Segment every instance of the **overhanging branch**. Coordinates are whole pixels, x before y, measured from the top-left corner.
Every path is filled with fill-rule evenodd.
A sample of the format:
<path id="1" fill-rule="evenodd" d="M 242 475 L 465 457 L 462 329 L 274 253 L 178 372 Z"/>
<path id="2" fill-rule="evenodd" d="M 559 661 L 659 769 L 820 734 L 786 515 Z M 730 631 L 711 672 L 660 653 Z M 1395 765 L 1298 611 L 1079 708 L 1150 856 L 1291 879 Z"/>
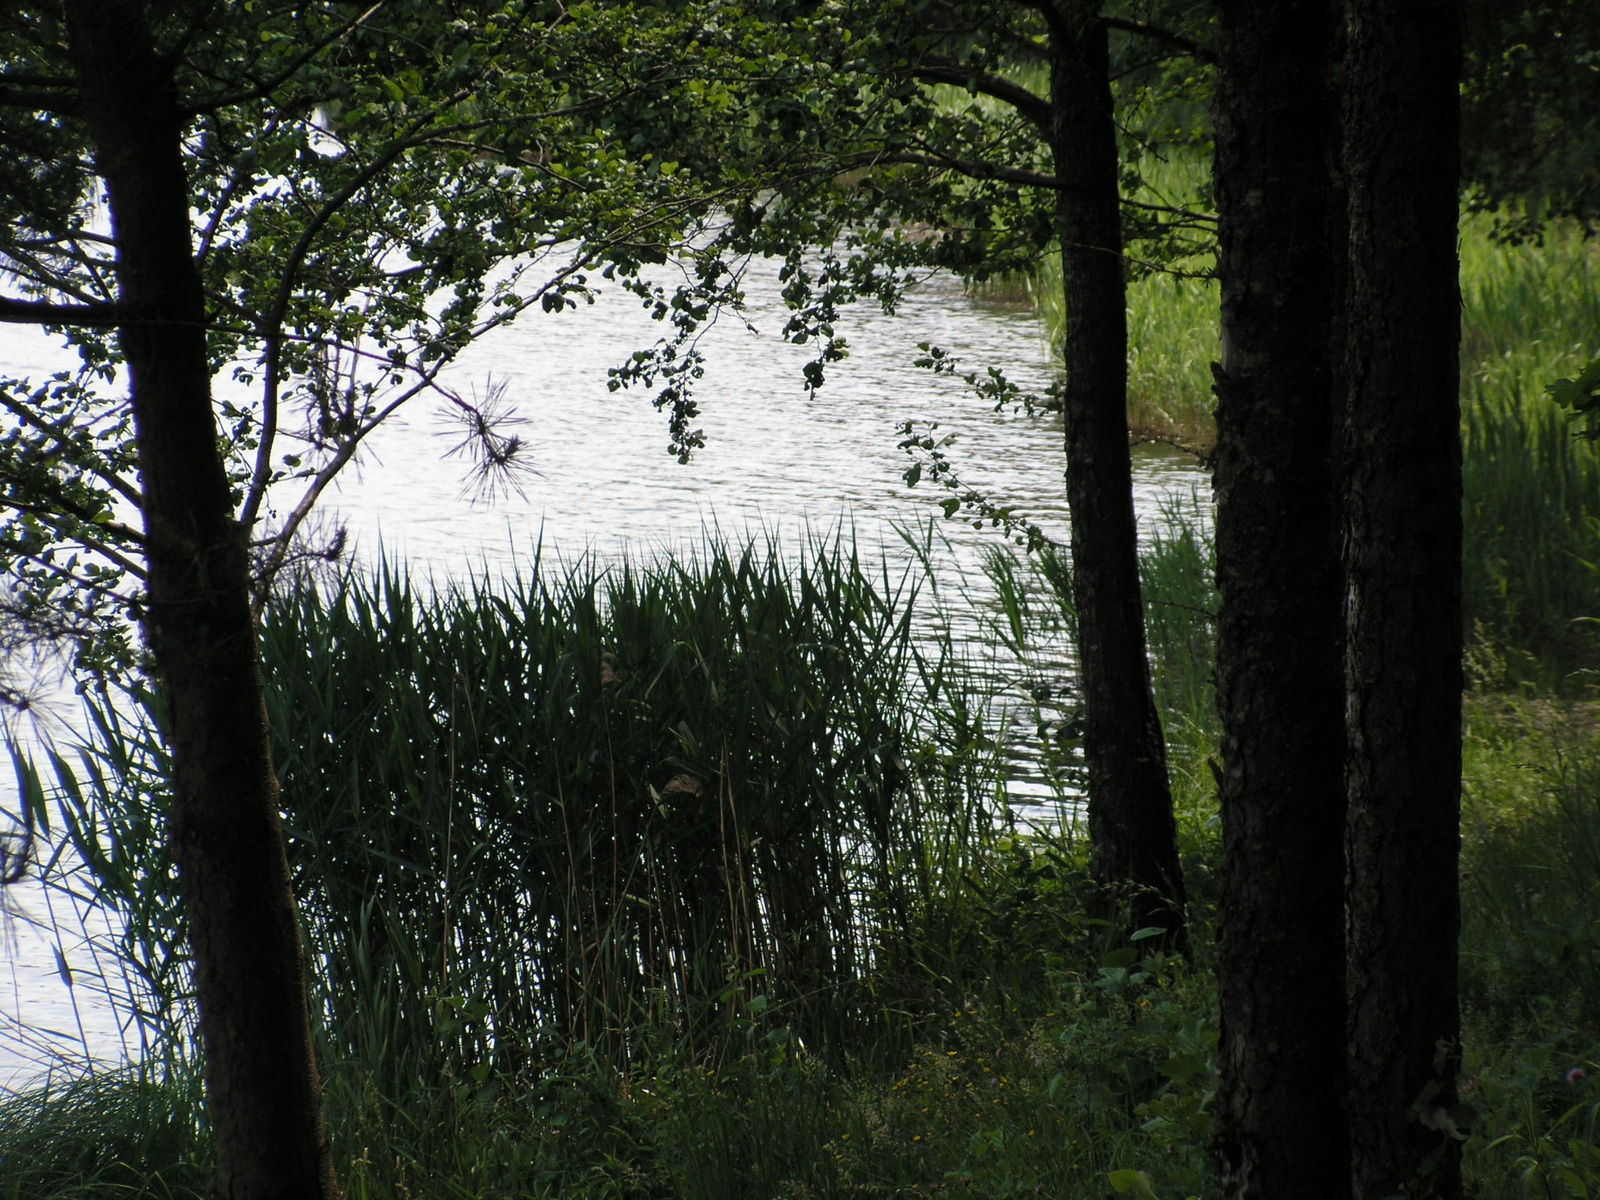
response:
<path id="1" fill-rule="evenodd" d="M 1107 28 L 1131 33 L 1164 43 L 1176 50 L 1189 55 L 1202 62 L 1210 64 L 1216 61 L 1214 53 L 1206 47 L 1174 31 L 1147 22 L 1107 16 L 1101 19 Z"/>
<path id="2" fill-rule="evenodd" d="M 47 325 L 62 325 L 101 328 L 115 327 L 118 323 L 117 306 L 110 304 L 63 304 L 41 301 L 32 301 L 0 296 L 0 322 Z"/>
<path id="3" fill-rule="evenodd" d="M 933 62 L 915 67 L 916 76 L 925 82 L 940 83 L 968 87 L 980 93 L 1009 104 L 1042 129 L 1047 128 L 1050 117 L 1050 107 L 1047 101 L 1022 85 L 989 72 L 971 70 L 958 64 Z"/>
<path id="4" fill-rule="evenodd" d="M 1066 190 L 1069 184 L 1058 176 L 1049 173 L 936 154 L 921 154 L 909 152 L 893 152 L 864 155 L 854 165 L 864 167 L 883 165 L 917 165 L 953 171 L 973 179 L 1006 182 L 1022 186 L 1040 187 L 1057 191 Z"/>

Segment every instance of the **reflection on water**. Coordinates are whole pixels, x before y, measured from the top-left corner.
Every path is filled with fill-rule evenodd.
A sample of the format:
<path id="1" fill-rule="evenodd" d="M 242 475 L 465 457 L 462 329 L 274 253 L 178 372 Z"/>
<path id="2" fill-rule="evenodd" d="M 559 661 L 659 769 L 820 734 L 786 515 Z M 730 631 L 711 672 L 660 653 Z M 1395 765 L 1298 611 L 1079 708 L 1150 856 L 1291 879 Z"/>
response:
<path id="1" fill-rule="evenodd" d="M 933 576 L 923 588 L 960 649 L 978 664 L 996 662 L 992 601 L 982 575 L 983 555 L 999 538 L 956 521 L 940 522 L 931 540 L 915 531 L 938 516 L 939 489 L 906 487 L 896 431 L 905 421 L 933 422 L 956 439 L 946 448 L 965 485 L 1012 506 L 1059 541 L 1067 538 L 1060 415 L 995 412 L 959 381 L 914 367 L 918 343 L 937 344 L 979 372 L 998 365 L 1022 388 L 1041 391 L 1052 374 L 1039 323 L 1031 313 L 969 301 L 956 281 L 938 275 L 913 288 L 892 318 L 876 310 L 852 311 L 840 325 L 851 344 L 851 358 L 830 367 L 826 386 L 808 398 L 801 383 L 812 348 L 787 345 L 777 336 L 786 319 L 773 265 L 756 265 L 743 321 L 725 316 L 701 340 L 708 365 L 699 386 L 706 445 L 686 467 L 667 454 L 666 422 L 642 394 L 607 390 L 607 371 L 661 332 L 629 295 L 618 293 L 565 313 L 531 315 L 475 345 L 447 375 L 448 384 L 468 396 L 502 385 L 521 418 L 537 474 L 524 480 L 524 491 L 485 505 L 464 494 L 464 466 L 445 455 L 460 431 L 423 395 L 369 440 L 369 447 L 323 508 L 323 523 L 348 526 L 358 559 L 401 558 L 438 576 L 511 569 L 539 544 L 555 558 L 692 548 L 709 526 L 730 539 L 852 531 L 864 557 L 880 554 L 896 575 L 915 561 L 906 533 L 928 545 Z M 37 886 L 13 889 L 9 901 L 31 919 L 10 922 L 10 986 L 0 969 L 0 1011 L 36 1029 L 58 1031 L 62 1045 L 81 1045 L 72 999 L 94 967 L 69 933 L 63 971 L 53 941 L 32 924 L 73 926 L 77 919 L 49 911 Z M 1135 492 L 1143 530 L 1151 528 L 1165 502 L 1186 500 L 1205 482 L 1191 459 L 1144 449 L 1135 455 Z M 73 360 L 40 338 L 14 328 L 0 332 L 0 374 L 19 375 L 70 365 Z M 100 1055 L 117 1056 L 125 1043 L 105 1004 L 79 1004 L 87 1043 Z M 39 1054 L 15 1038 L 0 1038 L 0 1082 Z M 1011 792 L 1022 803 L 1042 798 L 1043 785 L 1018 761 Z M 1016 688 L 1056 686 L 1067 665 L 1057 660 L 1035 677 L 1004 680 Z"/>

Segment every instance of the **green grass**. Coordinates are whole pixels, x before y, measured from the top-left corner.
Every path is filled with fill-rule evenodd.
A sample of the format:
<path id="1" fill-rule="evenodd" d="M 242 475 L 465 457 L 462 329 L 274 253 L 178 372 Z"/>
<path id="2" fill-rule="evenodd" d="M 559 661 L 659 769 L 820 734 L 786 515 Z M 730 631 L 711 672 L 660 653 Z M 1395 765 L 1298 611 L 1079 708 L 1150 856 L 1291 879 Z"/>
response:
<path id="1" fill-rule="evenodd" d="M 901 927 L 879 927 L 852 995 L 895 1018 L 859 1024 L 840 1054 L 799 1034 L 776 978 L 745 979 L 718 1024 L 696 1026 L 662 997 L 635 1009 L 626 1059 L 580 1037 L 539 1041 L 538 1052 L 473 1070 L 472 1034 L 453 1005 L 422 1036 L 365 993 L 355 1014 L 326 993 L 329 1120 L 341 1179 L 350 1197 L 579 1197 L 744 1200 L 748 1197 L 1106 1197 L 1114 1172 L 1142 1172 L 1162 1198 L 1209 1194 L 1207 1094 L 1214 1085 L 1214 998 L 1206 970 L 1107 946 L 1103 928 L 1084 911 L 1084 845 L 1000 828 L 992 838 L 969 840 Z M 1472 1195 L 1578 1200 L 1600 1180 L 1600 803 L 1600 759 L 1594 706 L 1504 685 L 1509 667 L 1491 639 L 1479 638 L 1469 655 L 1463 857 L 1463 982 L 1469 1098 L 1480 1117 L 1465 1165 Z M 0 1103 L 0 1197 L 190 1196 L 200 1187 L 207 1155 L 193 1074 L 175 1068 L 160 1080 L 119 1075 Z M 318 607 L 305 599 L 296 624 L 279 615 L 316 683 L 299 701 L 378 675 L 339 671 L 340 656 L 357 651 L 411 664 L 365 700 L 391 738 L 386 752 L 410 773 L 451 744 L 449 690 L 428 687 L 421 666 L 446 614 L 461 636 L 441 678 L 495 678 L 474 642 L 514 651 L 483 626 L 498 611 L 490 593 L 466 588 L 426 602 L 389 573 Z M 1215 740 L 1209 712 L 1209 547 L 1192 522 L 1179 522 L 1144 554 L 1144 576 L 1198 926 L 1214 920 L 1215 815 L 1204 760 Z M 699 642 L 707 679 L 729 681 L 707 641 L 742 562 L 773 575 L 794 596 L 798 577 L 756 554 L 713 557 L 687 573 L 704 595 L 724 597 L 702 627 L 680 612 L 672 645 Z M 1060 633 L 1064 579 L 1013 561 L 1017 623 L 1031 645 Z M 492 686 L 456 698 L 458 763 L 494 752 Z M 387 856 L 416 820 L 394 790 L 362 832 Z M 463 984 L 492 952 L 519 959 L 540 949 L 502 936 L 498 947 L 457 938 Z M 541 591 L 523 583 L 514 612 L 531 596 L 605 594 L 603 579 L 570 569 Z M 359 1025 L 413 1056 L 409 1077 L 350 1038 Z M 301 860 L 303 870 L 349 872 L 353 840 L 325 835 L 340 855 Z M 582 623 L 563 608 L 562 631 L 514 626 L 521 642 L 568 638 Z M 430 718 L 418 743 L 398 713 L 409 695 Z M 650 589 L 615 577 L 616 596 L 671 594 L 670 573 Z M 934 760 L 943 779 L 967 769 L 949 742 Z M 584 674 L 575 665 L 559 693 L 570 707 Z M 675 694 L 687 683 L 657 669 L 643 673 Z M 394 961 L 384 974 L 400 990 L 411 967 Z M 508 677 L 544 678 L 520 658 Z M 402 865 L 422 874 L 415 849 Z M 659 923 L 660 900 L 642 910 Z"/>
<path id="2" fill-rule="evenodd" d="M 1600 753 L 1594 704 L 1565 702 L 1524 688 L 1521 692 L 1477 692 L 1466 704 L 1463 870 L 1462 988 L 1469 1099 L 1481 1112 L 1480 1135 L 1466 1145 L 1466 1170 L 1475 1193 L 1486 1196 L 1588 1197 L 1600 1183 Z M 1481 673 L 1499 670 L 1492 647 L 1480 641 L 1471 659 Z"/>
<path id="3" fill-rule="evenodd" d="M 209 1143 L 203 1131 L 199 1080 L 191 1065 L 162 1070 L 131 1068 L 74 1079 L 7 1097 L 0 1106 L 0 1195 L 5 1200 L 43 1200 L 47 1197 L 147 1196 L 173 1200 L 205 1197 L 209 1176 Z"/>
<path id="4" fill-rule="evenodd" d="M 1503 246 L 1488 239 L 1489 216 L 1465 220 L 1462 241 L 1463 319 L 1464 595 L 1469 629 L 1478 624 L 1510 657 L 1512 674 L 1554 681 L 1576 670 L 1599 665 L 1596 618 L 1600 612 L 1600 444 L 1574 438 L 1572 421 L 1544 392 L 1555 379 L 1576 375 L 1600 350 L 1600 249 L 1566 226 L 1549 229 L 1543 245 Z"/>
<path id="5" fill-rule="evenodd" d="M 1600 443 L 1575 439 L 1571 417 L 1545 394 L 1552 381 L 1577 375 L 1600 351 L 1600 248 L 1570 225 L 1552 225 L 1541 243 L 1509 246 L 1493 241 L 1491 214 L 1464 216 L 1461 229 L 1464 608 L 1468 629 L 1480 626 L 1510 656 L 1513 673 L 1557 685 L 1571 673 L 1600 663 Z M 1136 271 L 1129 283 L 1129 427 L 1134 435 L 1204 452 L 1215 443 L 1210 364 L 1218 358 L 1218 293 L 1215 281 Z M 1046 323 L 1051 346 L 1059 346 L 1064 320 L 1059 263 L 1052 258 L 1027 285 Z M 1155 198 L 1175 205 L 1200 195 L 1204 177 L 1194 164 L 1179 161 L 1153 174 Z M 1204 272 L 1209 258 L 1177 259 L 1177 266 Z"/>

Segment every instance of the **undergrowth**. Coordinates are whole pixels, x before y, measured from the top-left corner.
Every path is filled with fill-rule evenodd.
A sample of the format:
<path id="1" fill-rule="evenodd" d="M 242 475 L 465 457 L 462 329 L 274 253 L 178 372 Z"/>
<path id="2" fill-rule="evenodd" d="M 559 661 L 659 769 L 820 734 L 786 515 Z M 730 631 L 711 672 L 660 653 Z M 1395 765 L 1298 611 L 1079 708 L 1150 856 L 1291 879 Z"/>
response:
<path id="1" fill-rule="evenodd" d="M 329 1127 L 347 1196 L 678 1198 L 1010 1197 L 1205 1196 L 1212 1188 L 1207 1156 L 1215 1040 L 1214 995 L 1207 970 L 1112 943 L 1083 905 L 1087 872 L 1083 842 L 1004 826 L 965 856 L 953 902 L 921 909 L 894 936 L 881 932 L 860 995 L 881 1016 L 832 1053 L 747 990 L 720 1026 L 713 1056 L 654 1008 L 635 1025 L 626 1062 L 580 1038 L 548 1043 L 544 1054 L 476 1073 L 444 1064 L 429 1074 L 374 1073 L 335 1041 L 327 1042 Z M 1466 1096 L 1479 1115 L 1465 1161 L 1470 1195 L 1567 1199 L 1595 1194 L 1600 1096 L 1600 755 L 1595 705 L 1516 684 L 1505 655 L 1481 635 L 1469 652 L 1463 857 Z M 0 1196 L 197 1196 L 205 1178 L 206 1143 L 195 1075 L 177 1058 L 161 1071 L 93 1077 L 0 1103 Z M 1145 551 L 1145 577 L 1197 927 L 1214 921 L 1215 814 L 1209 790 L 1209 546 L 1201 526 L 1181 521 Z M 1044 613 L 1062 579 L 1020 572 L 1013 583 L 1032 590 L 1030 612 Z"/>
<path id="2" fill-rule="evenodd" d="M 647 1200 L 1207 1196 L 1216 1009 L 1204 952 L 1216 917 L 1211 552 L 1199 510 L 1177 511 L 1143 555 L 1147 613 L 1201 966 L 1112 944 L 1086 906 L 1087 848 L 1066 829 L 1028 829 L 994 811 L 995 727 L 958 687 L 959 665 L 915 645 L 901 619 L 910 594 L 840 552 L 795 574 L 755 549 L 679 566 L 423 596 L 398 571 L 286 610 L 277 663 L 286 793 L 334 797 L 290 812 L 319 961 L 328 1114 L 341 1181 L 349 1198 L 584 1197 Z M 1600 711 L 1593 697 L 1600 469 L 1542 392 L 1597 349 L 1593 248 L 1556 230 L 1542 247 L 1495 248 L 1470 220 L 1464 231 L 1468 662 L 1462 843 L 1464 1091 L 1478 1118 L 1464 1153 L 1468 1195 L 1566 1200 L 1600 1195 Z M 199 1083 L 191 1059 L 177 1052 L 0 1100 L 0 1198 L 200 1196 L 209 1160 Z M 1155 276 L 1134 286 L 1171 345 L 1145 337 L 1143 366 L 1178 440 L 1194 439 L 1210 408 L 1204 284 Z M 1064 565 L 1046 554 L 992 564 L 1001 597 L 996 637 L 1021 658 L 1068 627 Z M 107 894 L 151 905 L 134 864 L 161 866 L 148 785 L 123 791 L 125 828 L 90 825 Z M 57 763 L 52 787 L 84 805 L 122 770 L 157 777 L 158 744 L 105 709 L 98 767 Z M 155 1020 L 184 1007 L 181 948 L 159 902 L 125 949 Z M 1073 714 L 1040 709 L 1037 748 L 1072 778 Z M 835 891 L 818 895 L 792 868 L 804 852 L 831 870 Z M 588 915 L 553 898 L 587 891 Z"/>

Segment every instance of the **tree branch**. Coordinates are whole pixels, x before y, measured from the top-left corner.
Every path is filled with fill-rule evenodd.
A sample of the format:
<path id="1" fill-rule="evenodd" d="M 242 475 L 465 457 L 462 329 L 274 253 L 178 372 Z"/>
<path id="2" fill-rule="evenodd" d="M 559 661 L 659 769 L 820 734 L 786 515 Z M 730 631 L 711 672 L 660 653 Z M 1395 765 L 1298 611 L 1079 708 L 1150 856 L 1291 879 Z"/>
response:
<path id="1" fill-rule="evenodd" d="M 233 106 L 268 97 L 329 46 L 336 42 L 364 23 L 383 6 L 386 0 L 378 0 L 374 4 L 308 48 L 293 59 L 274 76 L 241 90 L 218 93 L 193 102 L 186 108 L 186 114 L 191 116 L 202 115 L 224 107 Z"/>
<path id="2" fill-rule="evenodd" d="M 112 328 L 118 324 L 118 313 L 115 305 L 109 303 L 76 305 L 24 300 L 0 296 L 0 323 L 16 323 L 75 326 L 99 328 Z"/>
<path id="3" fill-rule="evenodd" d="M 39 112 L 49 112 L 65 115 L 77 115 L 77 85 L 74 79 L 51 77 L 22 72 L 14 73 L 0 73 L 0 107 L 18 108 Z"/>
<path id="4" fill-rule="evenodd" d="M 936 62 L 916 67 L 915 74 L 925 82 L 942 83 L 973 88 L 978 92 L 1009 104 L 1042 129 L 1047 127 L 1050 115 L 1050 103 L 1026 87 L 989 72 L 975 72 L 956 63 Z"/>
<path id="5" fill-rule="evenodd" d="M 1217 223 L 1218 219 L 1216 215 L 1187 209 L 1132 200 L 1124 198 L 1121 202 L 1127 206 L 1147 211 L 1171 214 L 1183 219 L 1183 223 L 1196 222 L 1211 224 Z"/>
<path id="6" fill-rule="evenodd" d="M 1057 191 L 1064 190 L 1070 185 L 1058 176 L 1048 173 L 958 158 L 940 154 L 917 154 L 909 151 L 863 155 L 855 166 L 898 165 L 918 165 L 955 171 L 972 179 L 1006 182 L 1024 186 L 1041 187 Z"/>
<path id="7" fill-rule="evenodd" d="M 1210 49 L 1174 31 L 1147 22 L 1107 16 L 1102 18 L 1104 25 L 1109 28 L 1150 38 L 1162 42 L 1207 64 L 1215 64 L 1216 56 Z"/>
<path id="8" fill-rule="evenodd" d="M 70 587 L 104 597 L 123 607 L 130 607 L 139 602 L 134 598 L 111 587 L 94 583 L 68 568 L 47 561 L 36 555 L 22 555 L 21 557 L 43 571 L 56 577 L 67 581 Z M 144 576 L 144 570 L 136 566 L 132 569 L 141 580 Z"/>
<path id="9" fill-rule="evenodd" d="M 145 568 L 106 542 L 83 533 L 66 533 L 58 528 L 56 534 L 70 539 L 115 563 L 128 573 L 141 580 L 146 578 Z M 82 515 L 82 507 L 73 505 L 58 493 L 56 498 L 61 510 L 85 523 L 104 528 L 135 541 L 141 547 L 145 540 L 143 534 L 124 525 L 113 522 L 100 526 Z M 60 519 L 62 511 L 0 498 L 0 506 L 31 515 L 53 522 Z"/>
<path id="10" fill-rule="evenodd" d="M 1078 41 L 1069 25 L 1053 0 L 1028 0 L 1025 6 L 1037 12 L 1045 23 L 1052 38 L 1061 49 L 1076 52 Z"/>
<path id="11" fill-rule="evenodd" d="M 51 423 L 40 416 L 27 405 L 16 399 L 4 390 L 0 390 L 0 404 L 35 430 L 50 437 L 63 447 L 70 447 L 70 440 L 62 435 Z M 105 484 L 142 513 L 143 498 L 139 491 L 114 472 L 92 465 L 84 465 L 83 469 Z"/>

